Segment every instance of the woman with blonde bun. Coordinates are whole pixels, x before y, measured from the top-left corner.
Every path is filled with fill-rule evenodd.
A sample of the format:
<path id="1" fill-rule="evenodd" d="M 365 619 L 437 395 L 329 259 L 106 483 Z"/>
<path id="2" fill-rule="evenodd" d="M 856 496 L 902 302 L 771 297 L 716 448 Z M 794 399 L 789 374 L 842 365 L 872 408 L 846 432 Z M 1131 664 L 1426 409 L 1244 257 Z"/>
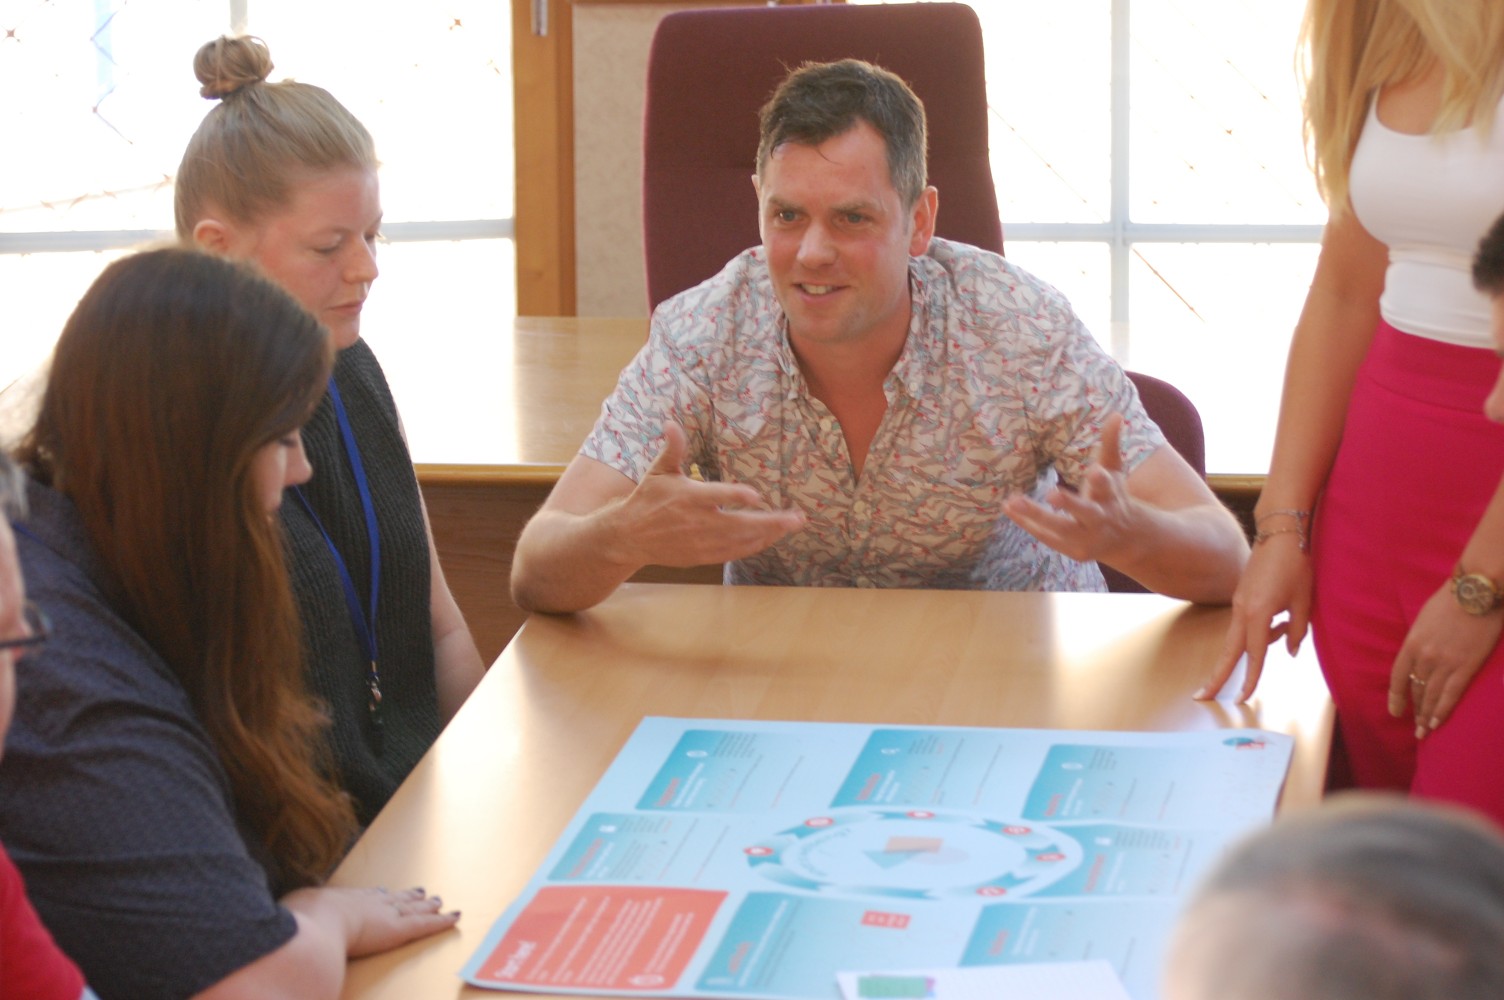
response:
<path id="1" fill-rule="evenodd" d="M 1282 636 L 1293 651 L 1309 628 L 1335 703 L 1352 778 L 1357 785 L 1461 802 L 1504 821 L 1504 786 L 1497 773 L 1504 756 L 1504 607 L 1504 437 L 1482 414 L 1499 365 L 1490 335 L 1490 303 L 1470 282 L 1473 250 L 1504 206 L 1504 9 L 1499 0 L 1310 0 L 1302 30 L 1306 64 L 1305 118 L 1318 181 L 1331 212 L 1311 289 L 1292 340 L 1271 470 L 1255 511 L 1258 530 L 1251 559 L 1239 586 L 1224 655 L 1203 695 L 1219 690 L 1246 652 L 1245 699 L 1255 690 L 1267 646 Z"/>
<path id="2" fill-rule="evenodd" d="M 324 89 L 295 81 L 267 82 L 273 66 L 266 44 L 253 37 L 221 37 L 201 47 L 193 63 L 203 96 L 218 101 L 188 143 L 176 181 L 175 212 L 178 237 L 221 255 L 253 261 L 329 328 L 339 353 L 330 387 L 304 430 L 305 446 L 316 471 L 310 482 L 290 492 L 282 511 L 294 588 L 303 622 L 311 691 L 327 705 L 334 722 L 330 738 L 340 784 L 352 795 L 362 825 L 375 816 L 476 684 L 484 669 L 471 635 L 445 582 L 396 410 L 382 368 L 359 334 L 363 306 L 378 271 L 375 252 L 382 217 L 374 146 L 366 129 Z"/>

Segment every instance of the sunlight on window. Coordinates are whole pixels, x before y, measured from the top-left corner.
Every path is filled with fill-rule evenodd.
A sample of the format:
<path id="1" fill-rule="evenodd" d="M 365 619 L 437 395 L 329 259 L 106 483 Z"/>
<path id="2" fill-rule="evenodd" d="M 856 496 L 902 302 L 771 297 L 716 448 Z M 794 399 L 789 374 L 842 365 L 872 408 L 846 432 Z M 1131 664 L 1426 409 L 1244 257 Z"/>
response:
<path id="1" fill-rule="evenodd" d="M 1172 381 L 1196 403 L 1206 427 L 1209 471 L 1260 474 L 1268 465 L 1287 345 L 1315 264 L 1316 246 L 1308 237 L 1325 219 L 1303 152 L 1294 54 L 1304 0 L 1075 0 L 1069 3 L 990 0 L 972 3 L 985 34 L 992 164 L 1009 258 L 1063 291 L 1096 337 L 1127 366 Z M 1113 7 L 1127 10 L 1127 163 L 1113 164 Z M 1269 230 L 1305 227 L 1291 242 L 1260 242 L 1237 234 L 1244 225 Z M 1124 256 L 1114 288 L 1114 253 Z M 1113 232 L 1124 234 L 1114 250 Z"/>
<path id="2" fill-rule="evenodd" d="M 1295 67 L 1296 41 L 1304 0 L 1222 0 L 1213 6 L 1188 0 L 1133 0 L 1131 7 L 1130 215 L 1136 223 L 1323 224 L 1326 215 L 1304 157 Z"/>
<path id="3" fill-rule="evenodd" d="M 0 94 L 25 96 L 0 102 L 0 129 L 8 152 L 0 161 L 0 236 L 21 234 L 31 252 L 0 253 L 0 292 L 7 306 L 4 333 L 0 338 L 0 388 L 43 362 L 73 305 L 102 267 L 125 251 L 39 252 L 48 234 L 90 233 L 95 245 L 119 247 L 130 239 L 110 233 L 166 234 L 173 228 L 171 182 L 187 139 L 213 105 L 198 95 L 191 59 L 201 43 L 231 30 L 231 0 L 96 1 L 0 0 Z M 267 40 L 276 66 L 270 79 L 296 78 L 327 88 L 371 130 L 382 162 L 382 196 L 386 224 L 511 219 L 514 199 L 509 9 L 491 0 L 437 0 L 419 5 L 374 5 L 346 0 L 245 0 L 246 30 Z M 423 338 L 430 353 L 443 350 L 463 358 L 480 316 L 495 330 L 516 311 L 511 240 L 469 239 L 389 244 L 381 249 L 383 273 L 366 320 L 368 336 L 396 355 L 403 337 Z M 414 391 L 401 374 L 391 373 L 398 397 Z"/>
<path id="4" fill-rule="evenodd" d="M 1070 3 L 1033 3 L 1005 0 L 998 3 L 974 3 L 985 34 L 991 160 L 1000 210 L 1005 225 L 1010 222 L 1100 223 L 1110 218 L 1111 93 L 1110 8 L 1109 0 L 1076 0 Z"/>
<path id="5" fill-rule="evenodd" d="M 518 429 L 510 425 L 514 410 L 502 405 L 502 393 L 494 383 L 494 372 L 511 370 L 512 339 L 509 318 L 516 315 L 515 291 L 511 278 L 515 271 L 514 243 L 510 240 L 475 240 L 460 242 L 383 244 L 377 253 L 381 273 L 362 318 L 362 335 L 379 357 L 400 410 L 411 452 L 415 462 L 463 464 L 494 450 L 494 441 L 514 439 Z M 451 393 L 463 393 L 465 412 L 476 418 L 463 426 L 453 418 Z"/>
<path id="6" fill-rule="evenodd" d="M 362 0 L 249 0 L 249 31 L 267 40 L 278 68 L 272 78 L 290 77 L 323 86 L 341 100 L 371 131 L 381 160 L 383 205 L 388 221 L 486 219 L 510 218 L 513 213 L 512 119 L 509 5 L 489 0 L 427 0 L 423 4 L 373 5 Z"/>
<path id="7" fill-rule="evenodd" d="M 7 152 L 0 178 L 0 232 L 171 228 L 171 180 L 187 138 L 209 106 L 198 94 L 190 63 L 197 45 L 229 28 L 226 0 L 148 5 L 102 2 L 49 3 L 38 0 L 3 0 L 0 9 L 0 94 L 0 134 L 5 135 Z"/>

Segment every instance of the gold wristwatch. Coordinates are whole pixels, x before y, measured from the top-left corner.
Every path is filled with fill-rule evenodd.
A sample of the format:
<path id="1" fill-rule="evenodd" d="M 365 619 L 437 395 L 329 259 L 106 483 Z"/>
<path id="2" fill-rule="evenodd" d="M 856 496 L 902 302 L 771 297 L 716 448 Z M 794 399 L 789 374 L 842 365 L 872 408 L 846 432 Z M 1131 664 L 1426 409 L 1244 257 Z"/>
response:
<path id="1" fill-rule="evenodd" d="M 1504 591 L 1488 577 L 1477 573 L 1465 573 L 1459 562 L 1451 579 L 1451 587 L 1455 598 L 1462 609 L 1469 614 L 1479 616 L 1491 613 L 1504 602 Z"/>

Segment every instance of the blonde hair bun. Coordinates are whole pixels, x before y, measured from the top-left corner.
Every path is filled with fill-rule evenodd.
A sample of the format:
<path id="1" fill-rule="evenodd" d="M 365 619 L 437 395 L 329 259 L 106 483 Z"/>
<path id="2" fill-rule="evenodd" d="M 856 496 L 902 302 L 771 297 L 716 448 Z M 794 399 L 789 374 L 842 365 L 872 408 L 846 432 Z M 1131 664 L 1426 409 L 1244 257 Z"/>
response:
<path id="1" fill-rule="evenodd" d="M 222 36 L 203 45 L 194 57 L 194 72 L 201 84 L 200 95 L 207 99 L 223 99 L 249 85 L 265 82 L 274 67 L 266 43 L 255 36 Z"/>

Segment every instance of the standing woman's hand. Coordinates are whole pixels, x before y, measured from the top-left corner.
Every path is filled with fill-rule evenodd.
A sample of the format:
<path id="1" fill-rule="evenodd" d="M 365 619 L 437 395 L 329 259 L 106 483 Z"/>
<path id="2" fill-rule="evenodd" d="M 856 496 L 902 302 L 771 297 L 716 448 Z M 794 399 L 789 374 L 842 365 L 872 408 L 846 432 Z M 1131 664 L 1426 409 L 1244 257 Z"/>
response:
<path id="1" fill-rule="evenodd" d="M 1480 616 L 1465 612 L 1452 596 L 1450 584 L 1445 584 L 1427 600 L 1411 627 L 1392 668 L 1388 707 L 1391 716 L 1402 718 L 1408 705 L 1413 703 L 1416 722 L 1416 739 L 1421 739 L 1445 722 L 1504 632 L 1504 614 L 1497 610 Z"/>
<path id="2" fill-rule="evenodd" d="M 1302 530 L 1267 535 L 1256 543 L 1232 600 L 1232 618 L 1221 656 L 1209 680 L 1194 696 L 1200 700 L 1215 698 L 1228 681 L 1243 654 L 1247 656 L 1247 669 L 1238 701 L 1250 699 L 1260 679 L 1267 648 L 1283 636 L 1289 653 L 1296 653 L 1309 628 L 1312 587 L 1311 559 L 1301 545 L 1306 536 Z M 1282 613 L 1289 617 L 1276 624 L 1274 619 Z"/>

